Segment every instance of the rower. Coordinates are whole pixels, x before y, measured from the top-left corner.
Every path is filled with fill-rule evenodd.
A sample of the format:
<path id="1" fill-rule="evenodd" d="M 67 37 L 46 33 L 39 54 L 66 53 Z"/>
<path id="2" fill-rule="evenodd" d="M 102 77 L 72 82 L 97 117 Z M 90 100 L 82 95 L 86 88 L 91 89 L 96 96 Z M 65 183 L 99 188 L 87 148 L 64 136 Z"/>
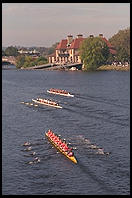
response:
<path id="1" fill-rule="evenodd" d="M 52 132 L 51 131 L 49 128 L 48 133 L 48 134 Z"/>
<path id="2" fill-rule="evenodd" d="M 71 152 L 72 150 L 72 148 L 68 148 L 68 151 Z"/>
<path id="3" fill-rule="evenodd" d="M 66 147 L 63 147 L 65 152 L 69 151 L 67 150 L 69 149 L 65 146 Z"/>
<path id="4" fill-rule="evenodd" d="M 57 143 L 60 145 L 62 144 L 61 140 Z"/>

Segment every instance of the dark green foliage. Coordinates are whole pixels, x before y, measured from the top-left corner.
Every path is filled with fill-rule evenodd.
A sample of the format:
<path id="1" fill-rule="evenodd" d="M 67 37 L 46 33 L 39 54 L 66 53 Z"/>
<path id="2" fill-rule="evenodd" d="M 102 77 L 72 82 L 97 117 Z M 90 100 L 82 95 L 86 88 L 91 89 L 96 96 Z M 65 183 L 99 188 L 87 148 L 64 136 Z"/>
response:
<path id="1" fill-rule="evenodd" d="M 18 56 L 16 59 L 16 67 L 18 68 L 25 67 L 23 68 L 29 67 L 33 67 L 31 66 L 46 64 L 48 62 L 46 58 L 41 56 L 42 57 L 34 58 L 32 56 L 28 56 L 20 55 L 22 56 Z"/>
<path id="2" fill-rule="evenodd" d="M 5 51 L 5 55 L 8 56 L 15 56 L 15 57 L 19 54 L 17 48 L 12 46 L 8 47 L 7 47 Z"/>
<path id="3" fill-rule="evenodd" d="M 36 51 L 37 50 L 42 54 L 40 55 L 47 56 L 55 52 L 55 49 L 58 43 L 57 41 L 55 44 L 54 44 L 50 47 L 36 47 Z"/>
<path id="4" fill-rule="evenodd" d="M 83 63 L 85 71 L 86 70 L 95 70 L 100 66 L 107 63 L 108 58 L 110 54 L 108 46 L 106 44 L 101 38 L 97 37 L 92 37 L 94 38 L 89 37 L 83 41 L 81 46 L 80 47 L 80 51 L 81 59 Z"/>
<path id="5" fill-rule="evenodd" d="M 19 56 L 17 56 L 16 59 L 16 66 L 17 68 L 21 68 L 24 64 L 25 60 L 25 56 L 21 55 Z"/>
<path id="6" fill-rule="evenodd" d="M 116 59 L 118 61 L 124 62 L 125 61 L 130 61 L 130 28 L 128 28 L 124 30 L 121 30 L 116 34 L 109 39 L 109 42 L 114 46 L 115 46 L 117 52 Z"/>
<path id="7" fill-rule="evenodd" d="M 2 50 L 2 56 L 5 56 L 5 52 L 6 51 Z"/>

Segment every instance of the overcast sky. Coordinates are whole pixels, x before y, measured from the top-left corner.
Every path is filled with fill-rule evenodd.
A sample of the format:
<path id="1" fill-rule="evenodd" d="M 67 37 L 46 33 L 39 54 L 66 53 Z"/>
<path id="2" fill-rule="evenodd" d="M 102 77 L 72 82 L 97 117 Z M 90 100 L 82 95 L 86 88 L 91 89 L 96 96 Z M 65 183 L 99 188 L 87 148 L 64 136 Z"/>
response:
<path id="1" fill-rule="evenodd" d="M 78 34 L 83 34 L 85 38 L 92 34 L 96 36 L 101 33 L 108 39 L 118 32 L 120 30 L 125 28 L 130 27 L 130 3 L 2 3 L 2 46 L 5 47 L 13 45 L 14 46 L 39 46 L 49 47 L 53 44 L 61 40 L 66 38 L 68 34 L 72 34 L 74 37 Z"/>

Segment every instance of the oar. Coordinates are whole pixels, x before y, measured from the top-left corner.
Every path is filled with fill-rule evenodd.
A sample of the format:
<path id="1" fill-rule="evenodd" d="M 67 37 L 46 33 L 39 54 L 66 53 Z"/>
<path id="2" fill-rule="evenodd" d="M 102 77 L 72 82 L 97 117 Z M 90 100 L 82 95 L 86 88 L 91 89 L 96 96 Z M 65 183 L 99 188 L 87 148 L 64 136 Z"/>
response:
<path id="1" fill-rule="evenodd" d="M 77 148 L 75 147 L 71 148 L 74 150 L 77 150 Z"/>
<path id="2" fill-rule="evenodd" d="M 24 104 L 24 101 L 21 101 L 23 102 L 19 102 L 22 104 Z"/>
<path id="3" fill-rule="evenodd" d="M 27 102 L 24 104 L 29 105 L 29 103 Z"/>

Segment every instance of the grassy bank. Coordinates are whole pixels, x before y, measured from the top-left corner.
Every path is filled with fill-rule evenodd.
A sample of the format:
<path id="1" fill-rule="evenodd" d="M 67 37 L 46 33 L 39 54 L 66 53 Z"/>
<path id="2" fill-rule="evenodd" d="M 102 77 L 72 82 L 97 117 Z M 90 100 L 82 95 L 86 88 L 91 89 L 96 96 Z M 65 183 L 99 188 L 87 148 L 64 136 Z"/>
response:
<path id="1" fill-rule="evenodd" d="M 101 71 L 104 70 L 106 71 L 111 70 L 124 71 L 129 71 L 130 69 L 130 65 L 128 66 L 121 66 L 107 65 L 102 65 L 104 66 L 100 66 L 97 70 Z"/>

